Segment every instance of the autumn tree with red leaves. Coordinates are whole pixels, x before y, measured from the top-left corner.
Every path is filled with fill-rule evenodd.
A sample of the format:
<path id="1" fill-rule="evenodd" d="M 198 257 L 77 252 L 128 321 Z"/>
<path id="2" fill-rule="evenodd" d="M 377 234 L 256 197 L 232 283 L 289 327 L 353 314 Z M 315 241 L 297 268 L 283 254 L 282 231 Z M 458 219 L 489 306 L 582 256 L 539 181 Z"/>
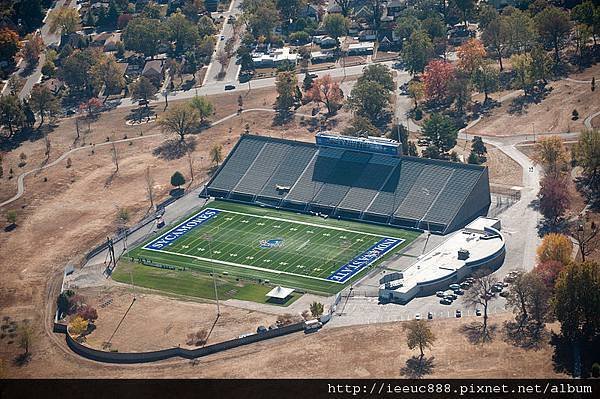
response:
<path id="1" fill-rule="evenodd" d="M 552 176 L 550 175 L 542 178 L 540 190 L 538 194 L 540 211 L 542 214 L 551 225 L 556 226 L 563 216 L 570 205 L 570 194 L 568 188 L 569 184 L 566 178 L 561 176 Z"/>
<path id="2" fill-rule="evenodd" d="M 425 92 L 428 99 L 432 99 L 436 101 L 439 101 L 447 97 L 449 84 L 455 76 L 453 64 L 440 60 L 433 60 L 425 68 L 424 76 Z"/>
<path id="3" fill-rule="evenodd" d="M 306 98 L 310 101 L 324 104 L 327 108 L 329 116 L 335 113 L 342 103 L 343 99 L 343 93 L 338 84 L 332 79 L 330 75 L 327 75 L 315 80 L 311 88 L 306 93 Z"/>
<path id="4" fill-rule="evenodd" d="M 564 267 L 563 263 L 557 260 L 548 260 L 537 265 L 534 269 L 535 273 L 541 278 L 545 285 L 548 289 L 553 290 L 556 280 L 560 272 Z"/>

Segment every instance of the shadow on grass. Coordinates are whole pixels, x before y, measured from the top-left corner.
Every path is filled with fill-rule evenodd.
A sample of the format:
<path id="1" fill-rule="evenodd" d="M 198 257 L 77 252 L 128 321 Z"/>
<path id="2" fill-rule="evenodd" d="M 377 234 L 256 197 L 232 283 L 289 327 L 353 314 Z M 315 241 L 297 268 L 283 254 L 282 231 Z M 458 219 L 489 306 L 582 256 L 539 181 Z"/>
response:
<path id="1" fill-rule="evenodd" d="M 492 341 L 496 333 L 497 325 L 488 323 L 486 331 L 484 331 L 484 324 L 481 322 L 472 322 L 472 323 L 461 326 L 459 330 L 469 341 L 470 343 L 474 344 L 488 342 Z"/>
<path id="2" fill-rule="evenodd" d="M 31 353 L 21 353 L 14 358 L 14 362 L 13 362 L 15 366 L 20 367 L 24 366 L 28 364 L 31 358 Z"/>
<path id="3" fill-rule="evenodd" d="M 405 366 L 400 369 L 400 374 L 408 378 L 420 378 L 424 376 L 432 373 L 434 366 L 434 356 L 428 358 L 419 356 L 413 356 L 407 360 Z"/>
<path id="4" fill-rule="evenodd" d="M 160 146 L 153 150 L 153 155 L 159 158 L 166 160 L 174 160 L 179 159 L 186 155 L 187 151 L 194 151 L 196 147 L 196 142 L 194 138 L 191 138 L 184 141 L 177 139 L 168 140 L 161 144 Z"/>
<path id="5" fill-rule="evenodd" d="M 546 343 L 550 337 L 548 331 L 543 328 L 538 328 L 532 323 L 527 323 L 521 327 L 518 322 L 509 321 L 504 324 L 505 341 L 513 345 L 525 349 L 532 349 L 536 350 L 541 348 Z"/>

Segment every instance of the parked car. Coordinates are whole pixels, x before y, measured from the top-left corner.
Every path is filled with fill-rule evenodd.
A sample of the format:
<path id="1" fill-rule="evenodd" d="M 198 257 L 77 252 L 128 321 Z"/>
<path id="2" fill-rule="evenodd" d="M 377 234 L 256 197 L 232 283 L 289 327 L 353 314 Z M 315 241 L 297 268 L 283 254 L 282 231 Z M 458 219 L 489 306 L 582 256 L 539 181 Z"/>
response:
<path id="1" fill-rule="evenodd" d="M 471 286 L 471 284 L 465 281 L 460 284 L 460 288 L 464 290 L 469 289 Z"/>
<path id="2" fill-rule="evenodd" d="M 447 298 L 443 298 L 440 300 L 440 304 L 444 305 L 448 305 L 452 304 L 452 300 L 451 300 Z"/>
<path id="3" fill-rule="evenodd" d="M 499 293 L 499 297 L 500 296 L 505 298 L 509 296 L 509 292 L 507 291 L 503 291 Z"/>
<path id="4" fill-rule="evenodd" d="M 445 292 L 443 291 L 437 291 L 436 294 L 437 297 L 443 298 L 445 296 Z"/>
<path id="5" fill-rule="evenodd" d="M 263 333 L 268 331 L 266 327 L 261 325 L 257 329 L 257 333 Z"/>
<path id="6" fill-rule="evenodd" d="M 454 290 L 454 294 L 457 295 L 463 295 L 464 293 L 464 291 L 460 289 L 456 289 L 458 290 Z"/>
<path id="7" fill-rule="evenodd" d="M 225 39 L 225 36 L 223 35 L 221 35 L 220 38 L 221 41 Z"/>
<path id="8" fill-rule="evenodd" d="M 460 287 L 460 285 L 458 284 L 450 284 L 449 287 L 449 289 L 453 291 L 459 289 Z"/>
<path id="9" fill-rule="evenodd" d="M 476 316 L 481 316 L 482 314 L 481 310 L 477 308 L 475 311 Z"/>
<path id="10" fill-rule="evenodd" d="M 457 295 L 452 293 L 453 294 L 448 294 L 443 297 L 452 301 L 457 299 L 458 297 Z"/>
<path id="11" fill-rule="evenodd" d="M 421 316 L 420 313 L 416 313 L 415 316 L 415 320 L 421 320 Z"/>
<path id="12" fill-rule="evenodd" d="M 455 313 L 456 318 L 460 318 L 462 315 L 461 310 L 459 310 L 457 309 Z"/>
<path id="13" fill-rule="evenodd" d="M 428 317 L 427 315 L 428 320 L 432 320 L 433 318 L 433 314 L 432 312 L 428 312 Z"/>
<path id="14" fill-rule="evenodd" d="M 502 291 L 503 287 L 498 285 L 495 285 L 491 287 L 491 291 L 494 293 L 497 293 Z"/>
<path id="15" fill-rule="evenodd" d="M 225 85 L 224 89 L 225 91 L 234 90 L 235 88 L 235 86 L 230 84 L 226 85 Z"/>

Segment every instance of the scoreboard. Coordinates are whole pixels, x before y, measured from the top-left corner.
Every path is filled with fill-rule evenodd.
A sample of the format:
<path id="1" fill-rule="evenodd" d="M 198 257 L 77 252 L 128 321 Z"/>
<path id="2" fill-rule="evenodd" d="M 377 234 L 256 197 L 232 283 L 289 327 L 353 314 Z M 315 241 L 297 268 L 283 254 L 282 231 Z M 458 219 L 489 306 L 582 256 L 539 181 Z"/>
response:
<path id="1" fill-rule="evenodd" d="M 318 133 L 316 136 L 316 144 L 320 146 L 329 147 L 342 148 L 346 149 L 392 156 L 402 156 L 401 144 L 398 142 L 390 139 L 375 137 L 356 137 L 336 135 L 327 133 Z"/>

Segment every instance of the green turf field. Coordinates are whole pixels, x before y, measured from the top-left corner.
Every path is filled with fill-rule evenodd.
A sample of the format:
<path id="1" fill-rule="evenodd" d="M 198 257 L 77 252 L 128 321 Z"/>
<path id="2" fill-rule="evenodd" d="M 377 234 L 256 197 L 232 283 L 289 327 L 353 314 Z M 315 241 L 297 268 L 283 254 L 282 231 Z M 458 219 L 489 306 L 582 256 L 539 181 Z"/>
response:
<path id="1" fill-rule="evenodd" d="M 364 274 L 368 268 L 362 270 L 343 283 L 327 280 L 347 263 L 368 250 L 375 244 L 388 237 L 405 240 L 369 266 L 372 267 L 390 255 L 399 251 L 417 237 L 420 233 L 382 226 L 323 218 L 290 212 L 217 201 L 213 201 L 204 208 L 219 211 L 216 215 L 159 249 L 149 247 L 168 232 L 172 232 L 185 221 L 193 219 L 201 210 L 162 230 L 153 237 L 126 254 L 125 258 L 142 259 L 147 263 L 176 267 L 171 273 L 184 273 L 189 270 L 206 273 L 215 270 L 218 274 L 253 281 L 261 280 L 302 290 L 329 294 L 337 292 Z M 155 288 L 156 284 L 148 283 L 149 288 Z M 168 271 L 145 266 L 163 272 Z"/>

